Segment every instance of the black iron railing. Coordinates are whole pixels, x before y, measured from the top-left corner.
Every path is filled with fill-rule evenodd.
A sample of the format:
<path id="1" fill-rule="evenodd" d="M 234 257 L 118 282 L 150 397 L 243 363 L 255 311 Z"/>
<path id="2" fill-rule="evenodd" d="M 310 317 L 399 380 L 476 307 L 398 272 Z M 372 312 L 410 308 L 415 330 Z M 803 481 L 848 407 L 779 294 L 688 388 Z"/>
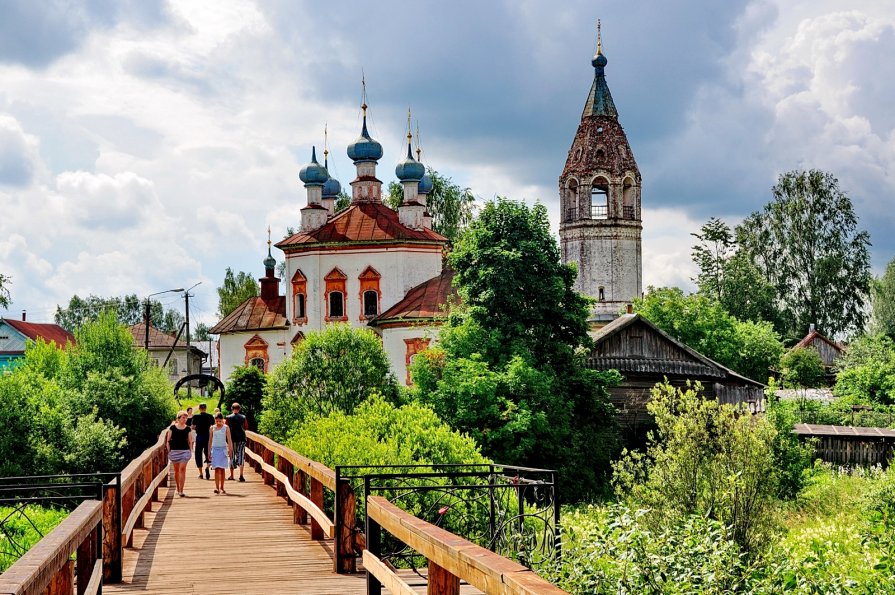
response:
<path id="1" fill-rule="evenodd" d="M 604 204 L 598 205 L 591 205 L 590 219 L 604 219 L 608 218 L 608 205 Z"/>

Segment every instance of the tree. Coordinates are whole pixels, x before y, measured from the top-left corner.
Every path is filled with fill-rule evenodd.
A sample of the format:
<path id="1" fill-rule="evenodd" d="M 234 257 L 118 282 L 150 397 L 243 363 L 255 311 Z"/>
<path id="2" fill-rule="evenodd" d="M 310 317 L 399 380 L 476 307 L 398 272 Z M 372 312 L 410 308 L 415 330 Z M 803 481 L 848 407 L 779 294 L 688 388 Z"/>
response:
<path id="1" fill-rule="evenodd" d="M 816 388 L 824 385 L 825 371 L 818 351 L 812 347 L 798 347 L 788 351 L 781 357 L 779 366 L 784 387 L 794 389 Z"/>
<path id="2" fill-rule="evenodd" d="M 834 394 L 855 403 L 876 403 L 886 405 L 895 404 L 895 342 L 887 334 L 861 336 L 851 344 L 845 354 L 836 361 L 836 367 L 838 371 Z"/>
<path id="3" fill-rule="evenodd" d="M 869 262 L 869 233 L 858 230 L 858 223 L 851 200 L 839 187 L 838 180 L 831 174 L 817 170 L 788 172 L 781 175 L 773 189 L 774 199 L 760 212 L 753 213 L 737 229 L 737 241 L 749 260 L 775 290 L 776 303 L 781 313 L 781 332 L 788 338 L 799 338 L 812 322 L 825 334 L 835 336 L 859 331 L 863 328 L 866 316 L 862 305 L 868 297 L 871 280 Z"/>
<path id="4" fill-rule="evenodd" d="M 191 339 L 194 341 L 207 341 L 211 340 L 211 336 L 209 333 L 209 328 L 204 322 L 199 322 L 191 332 Z"/>
<path id="5" fill-rule="evenodd" d="M 321 331 L 311 332 L 296 346 L 290 358 L 278 365 L 270 375 L 267 390 L 262 400 L 262 412 L 259 425 L 261 432 L 276 440 L 283 440 L 306 419 L 315 415 L 326 415 L 336 410 L 349 413 L 374 391 L 393 401 L 397 400 L 397 383 L 391 371 L 389 360 L 377 335 L 371 330 L 364 328 L 353 329 L 347 324 L 334 324 Z"/>
<path id="6" fill-rule="evenodd" d="M 427 211 L 432 215 L 432 229 L 452 241 L 456 241 L 459 235 L 471 222 L 475 215 L 475 197 L 469 188 L 462 188 L 458 185 L 448 176 L 443 176 L 433 169 L 427 168 L 428 174 L 432 180 L 433 189 L 427 196 Z M 403 200 L 403 187 L 397 181 L 389 184 L 386 202 L 392 209 L 397 209 Z"/>
<path id="7" fill-rule="evenodd" d="M 260 290 L 258 283 L 250 274 L 241 271 L 235 275 L 229 266 L 227 267 L 223 283 L 217 290 L 219 297 L 218 313 L 221 319 L 227 316 L 247 299 L 259 295 Z"/>
<path id="8" fill-rule="evenodd" d="M 8 287 L 11 281 L 10 277 L 6 275 L 0 274 L 0 307 L 7 309 L 10 303 L 11 297 Z"/>
<path id="9" fill-rule="evenodd" d="M 334 205 L 334 212 L 338 213 L 346 209 L 350 206 L 351 202 L 351 197 L 344 188 L 342 189 L 338 195 Z"/>
<path id="10" fill-rule="evenodd" d="M 89 322 L 95 322 L 102 315 L 106 313 L 113 313 L 118 321 L 129 326 L 145 322 L 145 301 L 141 299 L 135 294 L 126 295 L 122 297 L 106 297 L 91 295 L 84 299 L 75 294 L 70 300 L 66 308 L 57 305 L 54 321 L 64 328 L 72 332 Z M 163 332 L 171 333 L 176 332 L 183 323 L 185 317 L 176 309 L 165 309 L 161 302 L 154 300 L 150 300 L 150 323 Z"/>
<path id="11" fill-rule="evenodd" d="M 885 272 L 879 279 L 875 279 L 872 285 L 872 322 L 874 332 L 882 333 L 895 340 L 895 257 L 888 264 Z"/>
<path id="12" fill-rule="evenodd" d="M 770 322 L 763 321 L 759 322 L 749 320 L 736 322 L 736 333 L 739 339 L 740 347 L 736 363 L 733 367 L 736 371 L 745 376 L 763 383 L 767 383 L 771 369 L 776 366 L 784 350 L 784 346 L 779 335 Z"/>
<path id="13" fill-rule="evenodd" d="M 583 357 L 590 345 L 587 322 L 589 300 L 574 291 L 575 269 L 561 263 L 558 247 L 550 229 L 545 208 L 500 199 L 489 203 L 461 236 L 449 258 L 463 305 L 452 312 L 439 335 L 439 343 L 412 363 L 413 396 L 430 406 L 456 430 L 470 435 L 477 441 L 485 455 L 499 462 L 560 469 L 569 499 L 582 498 L 598 490 L 618 441 L 613 412 L 607 389 L 621 379 L 616 372 L 603 373 L 585 368 Z"/>
<path id="14" fill-rule="evenodd" d="M 228 409 L 232 403 L 237 402 L 241 405 L 241 413 L 246 416 L 250 429 L 256 430 L 262 407 L 262 401 L 267 382 L 264 372 L 255 366 L 241 366 L 234 369 L 227 383 L 225 391 Z"/>
<path id="15" fill-rule="evenodd" d="M 701 293 L 723 304 L 726 292 L 725 275 L 727 264 L 736 251 L 736 242 L 732 231 L 728 225 L 719 219 L 713 217 L 700 228 L 701 233 L 690 233 L 700 242 L 692 247 L 692 255 L 694 262 L 699 268 L 699 274 L 694 280 L 697 284 Z"/>

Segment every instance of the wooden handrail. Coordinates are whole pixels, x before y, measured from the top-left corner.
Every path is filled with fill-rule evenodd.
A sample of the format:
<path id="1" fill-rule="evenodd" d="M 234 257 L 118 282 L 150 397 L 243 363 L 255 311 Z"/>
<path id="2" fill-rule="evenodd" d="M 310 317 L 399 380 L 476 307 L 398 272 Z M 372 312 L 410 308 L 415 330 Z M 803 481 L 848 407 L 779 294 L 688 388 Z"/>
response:
<path id="1" fill-rule="evenodd" d="M 140 498 L 135 504 L 122 529 L 122 543 L 129 543 L 131 540 L 131 534 L 141 516 L 146 510 L 151 500 L 154 496 L 155 491 L 168 476 L 170 469 L 170 463 L 167 463 L 162 469 L 152 480 L 150 484 Z"/>
<path id="2" fill-rule="evenodd" d="M 102 575 L 101 555 L 102 513 L 102 502 L 90 500 L 82 503 L 52 531 L 36 544 L 0 576 L 0 594 L 65 593 L 73 593 L 76 587 L 78 595 L 91 592 L 89 587 L 98 583 Z M 77 551 L 77 565 L 71 561 L 71 555 Z"/>
<path id="3" fill-rule="evenodd" d="M 312 460 L 299 454 L 293 450 L 255 432 L 248 431 L 246 432 L 248 440 L 253 441 L 263 446 L 268 450 L 292 463 L 296 471 L 302 471 L 311 477 L 321 482 L 324 486 L 333 491 L 337 490 L 335 472 L 324 464 Z"/>
<path id="4" fill-rule="evenodd" d="M 460 578 L 486 593 L 529 595 L 538 594 L 558 595 L 566 592 L 541 578 L 529 569 L 443 529 L 415 517 L 379 496 L 370 496 L 367 501 L 368 533 L 375 522 L 374 531 L 380 527 L 428 559 L 430 588 L 434 583 L 448 585 L 442 589 L 437 587 L 429 593 L 458 593 Z M 387 585 L 391 582 L 393 573 L 386 566 L 373 564 L 366 567 L 379 581 Z M 368 552 L 365 557 L 378 555 L 379 536 L 367 535 Z"/>

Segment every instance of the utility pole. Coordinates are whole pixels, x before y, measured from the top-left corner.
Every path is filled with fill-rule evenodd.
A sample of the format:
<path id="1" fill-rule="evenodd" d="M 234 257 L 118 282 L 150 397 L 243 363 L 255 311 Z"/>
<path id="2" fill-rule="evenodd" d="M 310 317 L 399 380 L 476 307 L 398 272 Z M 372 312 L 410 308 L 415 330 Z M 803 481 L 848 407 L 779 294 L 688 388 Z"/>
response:
<path id="1" fill-rule="evenodd" d="M 200 281 L 184 292 L 185 306 L 186 343 L 187 349 L 186 359 L 187 361 L 187 375 L 191 375 L 191 349 L 190 326 L 189 299 L 191 296 L 189 292 L 201 283 Z M 191 383 L 187 383 L 188 399 L 192 400 Z"/>
<path id="2" fill-rule="evenodd" d="M 151 315 L 151 305 L 150 298 L 157 295 L 174 292 L 182 292 L 183 288 L 172 289 L 150 294 L 145 298 L 144 319 L 145 332 L 144 339 L 144 347 L 148 356 L 149 348 L 149 331 Z"/>

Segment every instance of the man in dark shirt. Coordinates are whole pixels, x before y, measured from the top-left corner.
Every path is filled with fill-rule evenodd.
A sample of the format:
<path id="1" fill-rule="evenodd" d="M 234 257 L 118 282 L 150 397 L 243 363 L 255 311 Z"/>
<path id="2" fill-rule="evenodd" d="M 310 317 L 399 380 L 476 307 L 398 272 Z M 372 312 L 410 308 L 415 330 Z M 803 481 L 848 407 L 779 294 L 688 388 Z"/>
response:
<path id="1" fill-rule="evenodd" d="M 199 413 L 193 415 L 192 422 L 192 428 L 196 431 L 195 450 L 195 460 L 199 473 L 199 478 L 202 479 L 203 457 L 205 461 L 205 479 L 210 479 L 210 460 L 208 448 L 209 442 L 209 432 L 211 427 L 215 424 L 213 416 L 206 411 L 207 407 L 205 403 L 199 404 Z"/>
<path id="2" fill-rule="evenodd" d="M 227 416 L 226 423 L 230 430 L 231 439 L 233 444 L 233 455 L 231 459 L 231 466 L 229 479 L 234 481 L 234 470 L 238 465 L 240 472 L 239 481 L 244 482 L 244 456 L 246 441 L 246 432 L 248 425 L 246 417 L 240 413 L 241 408 L 240 404 L 234 402 L 231 406 L 231 415 Z"/>

